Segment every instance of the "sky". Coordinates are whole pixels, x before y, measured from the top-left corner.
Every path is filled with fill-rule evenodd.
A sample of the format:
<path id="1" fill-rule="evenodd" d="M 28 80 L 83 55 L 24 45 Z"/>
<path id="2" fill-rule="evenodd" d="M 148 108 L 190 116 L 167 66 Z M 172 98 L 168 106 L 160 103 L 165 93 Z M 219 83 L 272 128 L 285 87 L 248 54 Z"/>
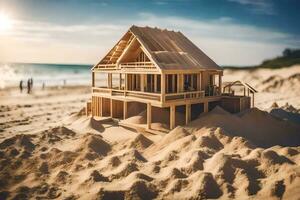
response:
<path id="1" fill-rule="evenodd" d="M 156 27 L 182 32 L 219 65 L 229 65 L 246 66 L 258 64 L 264 60 L 280 55 L 285 48 L 300 48 L 300 0 L 147 0 L 81 0 L 0 0 L 0 62 L 58 63 L 89 64 L 95 64 L 105 55 L 128 29 L 132 25 Z M 9 27 L 1 28 L 1 14 L 6 16 L 9 21 Z"/>

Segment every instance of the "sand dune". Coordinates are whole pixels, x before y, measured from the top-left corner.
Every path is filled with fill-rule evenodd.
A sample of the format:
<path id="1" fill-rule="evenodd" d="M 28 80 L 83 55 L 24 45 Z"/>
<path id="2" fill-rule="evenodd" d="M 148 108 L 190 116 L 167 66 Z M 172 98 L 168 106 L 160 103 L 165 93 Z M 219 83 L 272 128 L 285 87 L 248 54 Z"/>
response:
<path id="1" fill-rule="evenodd" d="M 300 195 L 297 189 L 300 184 L 300 178 L 297 172 L 300 160 L 299 137 L 299 125 L 286 121 L 282 121 L 265 112 L 255 109 L 234 116 L 218 107 L 209 113 L 200 117 L 187 126 L 176 128 L 158 140 L 153 140 L 140 133 L 134 133 L 135 136 L 118 142 L 108 140 L 100 134 L 74 131 L 72 125 L 55 127 L 37 134 L 19 134 L 2 140 L 0 144 L 1 179 L 0 179 L 1 197 L 32 198 L 53 198 L 130 199 L 174 198 L 179 199 L 236 198 L 294 198 Z M 293 138 L 293 140 L 284 140 L 284 138 Z M 108 122 L 101 124 L 105 127 Z M 92 123 L 89 123 L 92 130 Z"/>

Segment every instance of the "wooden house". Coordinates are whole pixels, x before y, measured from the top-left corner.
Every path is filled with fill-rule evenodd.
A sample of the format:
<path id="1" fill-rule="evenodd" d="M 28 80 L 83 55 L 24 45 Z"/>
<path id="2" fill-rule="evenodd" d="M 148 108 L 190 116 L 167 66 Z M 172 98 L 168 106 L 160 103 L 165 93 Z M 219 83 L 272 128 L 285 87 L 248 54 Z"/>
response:
<path id="1" fill-rule="evenodd" d="M 169 113 L 169 124 L 171 130 L 178 124 L 186 124 L 203 112 L 207 112 L 215 106 L 219 104 L 222 99 L 221 91 L 223 70 L 201 50 L 180 32 L 171 31 L 163 29 L 132 26 L 109 52 L 105 55 L 103 59 L 92 68 L 92 100 L 90 104 L 90 108 L 92 116 L 109 116 L 113 118 L 125 119 L 134 115 L 143 110 L 147 111 L 147 128 L 151 130 L 151 124 L 154 119 L 159 120 L 160 116 L 152 116 L 154 108 L 157 113 L 166 109 Z M 185 115 L 185 120 L 177 122 L 176 117 L 177 112 Z"/>

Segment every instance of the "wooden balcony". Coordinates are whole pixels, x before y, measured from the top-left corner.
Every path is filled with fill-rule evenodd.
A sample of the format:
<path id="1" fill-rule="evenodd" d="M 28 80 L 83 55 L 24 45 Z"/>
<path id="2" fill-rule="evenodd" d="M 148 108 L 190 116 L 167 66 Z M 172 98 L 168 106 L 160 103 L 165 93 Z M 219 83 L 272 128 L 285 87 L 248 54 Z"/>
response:
<path id="1" fill-rule="evenodd" d="M 123 90 L 117 89 L 103 88 L 93 87 L 92 90 L 93 95 L 97 95 L 109 98 L 110 97 L 116 97 L 125 98 L 128 100 L 136 101 L 145 102 L 149 101 L 159 103 L 168 102 L 172 102 L 188 100 L 196 99 L 205 97 L 205 92 L 203 91 L 193 91 L 177 93 L 171 93 L 167 94 L 155 93 L 145 92 L 139 91 Z"/>

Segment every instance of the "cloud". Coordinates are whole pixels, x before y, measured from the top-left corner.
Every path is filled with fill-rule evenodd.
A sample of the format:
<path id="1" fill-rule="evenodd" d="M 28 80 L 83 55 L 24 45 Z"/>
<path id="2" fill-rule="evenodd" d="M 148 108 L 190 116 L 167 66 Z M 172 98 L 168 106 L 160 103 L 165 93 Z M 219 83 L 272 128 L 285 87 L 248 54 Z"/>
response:
<path id="1" fill-rule="evenodd" d="M 229 2 L 233 2 L 241 4 L 241 5 L 250 6 L 250 10 L 258 14 L 262 14 L 271 15 L 277 14 L 276 13 L 274 9 L 273 2 L 272 4 L 271 0 L 228 0 Z"/>
<path id="2" fill-rule="evenodd" d="M 9 32 L 5 35 L 0 36 L 0 52 L 6 52 L 0 55 L 0 60 L 26 61 L 31 63 L 33 58 L 35 62 L 91 63 L 95 63 L 113 46 L 132 24 L 155 27 L 165 28 L 182 32 L 192 41 L 203 50 L 219 64 L 224 65 L 251 65 L 260 63 L 263 59 L 272 57 L 280 54 L 283 49 L 287 47 L 296 47 L 300 45 L 299 41 L 299 37 L 287 33 L 249 25 L 240 24 L 230 17 L 224 16 L 211 20 L 197 20 L 181 17 L 155 15 L 151 13 L 139 13 L 134 21 L 125 18 L 117 21 L 101 22 L 94 24 L 79 24 L 65 25 L 45 22 L 23 21 L 15 21 L 14 29 Z"/>

